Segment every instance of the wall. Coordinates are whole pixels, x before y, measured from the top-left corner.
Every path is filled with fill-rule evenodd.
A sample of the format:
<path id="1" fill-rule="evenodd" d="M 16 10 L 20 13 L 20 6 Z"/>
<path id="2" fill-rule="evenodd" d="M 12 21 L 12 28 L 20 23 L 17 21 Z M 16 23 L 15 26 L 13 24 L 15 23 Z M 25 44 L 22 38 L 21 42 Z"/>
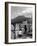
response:
<path id="1" fill-rule="evenodd" d="M 4 6 L 5 6 L 5 3 L 4 3 L 5 1 L 13 1 L 13 2 L 28 2 L 28 3 L 32 2 L 32 3 L 37 3 L 37 0 L 0 0 L 0 46 L 37 46 L 37 36 L 36 36 L 36 43 L 10 44 L 8 45 L 8 44 L 4 44 L 5 38 L 4 37 L 5 37 L 5 7 Z M 37 35 L 37 24 L 36 24 L 36 35 Z M 37 20 L 37 15 L 36 15 L 36 20 Z M 36 7 L 36 11 L 37 11 L 37 7 Z M 36 22 L 37 23 L 37 21 Z M 37 14 L 37 13 L 36 14 Z"/>

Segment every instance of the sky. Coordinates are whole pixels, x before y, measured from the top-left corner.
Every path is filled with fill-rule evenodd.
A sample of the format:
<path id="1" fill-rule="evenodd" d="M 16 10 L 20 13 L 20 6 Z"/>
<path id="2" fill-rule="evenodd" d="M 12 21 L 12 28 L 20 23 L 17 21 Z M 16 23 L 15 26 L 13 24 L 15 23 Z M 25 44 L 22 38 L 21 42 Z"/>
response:
<path id="1" fill-rule="evenodd" d="M 15 6 L 11 6 L 11 19 L 13 19 L 17 17 L 17 16 L 21 16 L 30 17 L 31 19 L 32 15 L 32 7 L 21 7 Z"/>

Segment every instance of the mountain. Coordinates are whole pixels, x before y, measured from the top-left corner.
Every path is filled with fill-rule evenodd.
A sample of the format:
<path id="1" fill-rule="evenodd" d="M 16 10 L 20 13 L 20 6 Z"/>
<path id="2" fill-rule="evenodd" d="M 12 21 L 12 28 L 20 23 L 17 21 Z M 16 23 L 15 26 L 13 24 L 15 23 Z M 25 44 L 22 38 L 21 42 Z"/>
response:
<path id="1" fill-rule="evenodd" d="M 20 23 L 23 21 L 25 21 L 27 19 L 23 16 L 19 16 L 11 20 L 11 24 Z"/>
<path id="2" fill-rule="evenodd" d="M 19 16 L 13 19 L 11 19 L 11 24 L 22 23 L 20 22 L 27 21 L 28 23 L 32 23 L 32 18 L 28 18 L 24 16 Z"/>

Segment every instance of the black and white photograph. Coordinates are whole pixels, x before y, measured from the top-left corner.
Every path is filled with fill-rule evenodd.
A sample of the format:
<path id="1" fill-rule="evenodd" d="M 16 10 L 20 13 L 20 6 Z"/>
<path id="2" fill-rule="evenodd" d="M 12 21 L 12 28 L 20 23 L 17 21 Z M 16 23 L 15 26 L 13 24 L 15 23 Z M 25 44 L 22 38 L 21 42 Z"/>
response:
<path id="1" fill-rule="evenodd" d="M 35 4 L 23 3 L 8 3 L 8 11 L 6 10 L 8 13 L 8 37 L 7 38 L 9 39 L 7 39 L 9 43 L 18 43 L 21 42 L 19 43 L 24 42 L 34 42 L 35 40 L 35 31 L 36 33 L 35 28 L 35 14 L 36 16 L 35 11 Z M 6 4 L 6 6 L 7 6 L 7 5 Z M 7 34 L 7 33 L 6 32 L 6 34 Z"/>
<path id="2" fill-rule="evenodd" d="M 24 7 L 12 6 L 11 9 L 11 39 L 25 39 L 32 38 L 32 8 L 30 7 Z"/>

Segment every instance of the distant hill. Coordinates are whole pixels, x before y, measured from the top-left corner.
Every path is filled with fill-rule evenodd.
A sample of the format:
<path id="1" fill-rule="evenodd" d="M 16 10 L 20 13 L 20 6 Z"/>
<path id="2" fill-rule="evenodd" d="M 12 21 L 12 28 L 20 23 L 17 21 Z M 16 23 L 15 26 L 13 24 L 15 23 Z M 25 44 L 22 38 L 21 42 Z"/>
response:
<path id="1" fill-rule="evenodd" d="M 11 22 L 12 24 L 17 23 L 21 23 L 21 22 L 26 20 L 27 19 L 23 16 L 19 16 L 11 20 Z"/>
<path id="2" fill-rule="evenodd" d="M 32 23 L 32 18 L 28 18 L 24 16 L 19 16 L 11 20 L 11 24 L 20 23 L 27 20 L 29 22 L 27 23 Z"/>

